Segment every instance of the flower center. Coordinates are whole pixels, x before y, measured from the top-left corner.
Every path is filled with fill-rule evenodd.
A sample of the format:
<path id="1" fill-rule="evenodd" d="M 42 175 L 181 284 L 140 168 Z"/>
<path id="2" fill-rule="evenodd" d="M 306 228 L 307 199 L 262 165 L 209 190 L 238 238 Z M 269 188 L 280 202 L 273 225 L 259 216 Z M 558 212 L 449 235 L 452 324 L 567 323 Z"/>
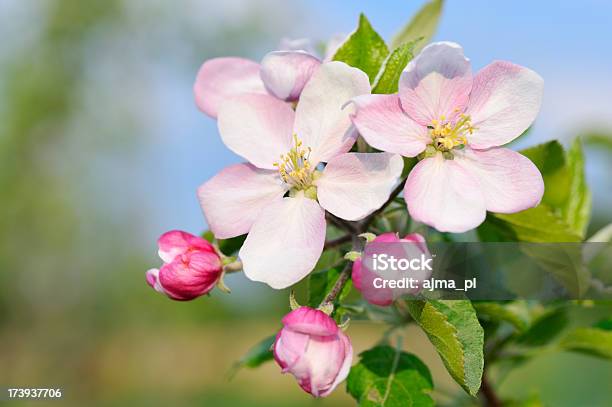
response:
<path id="1" fill-rule="evenodd" d="M 434 155 L 441 151 L 445 159 L 453 159 L 452 149 L 461 149 L 468 143 L 467 139 L 467 135 L 473 133 L 476 128 L 472 126 L 470 115 L 460 114 L 456 121 L 447 121 L 445 116 L 441 116 L 438 120 L 434 119 L 428 127 L 430 136 L 432 140 L 431 144 L 427 146 L 422 158 L 430 157 Z"/>
<path id="2" fill-rule="evenodd" d="M 281 179 L 293 189 L 298 190 L 306 190 L 311 187 L 314 179 L 312 166 L 309 160 L 311 149 L 310 147 L 304 147 L 301 140 L 294 133 L 293 138 L 294 146 L 290 149 L 288 153 L 280 156 L 280 161 L 272 164 L 278 169 Z"/>

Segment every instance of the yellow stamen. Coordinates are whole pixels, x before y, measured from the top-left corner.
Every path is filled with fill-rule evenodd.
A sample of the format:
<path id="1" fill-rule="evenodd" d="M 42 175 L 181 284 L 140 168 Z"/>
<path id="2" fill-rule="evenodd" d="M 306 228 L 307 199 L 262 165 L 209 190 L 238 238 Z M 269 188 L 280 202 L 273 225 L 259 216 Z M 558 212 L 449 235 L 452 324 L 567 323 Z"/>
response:
<path id="1" fill-rule="evenodd" d="M 294 147 L 290 149 L 288 153 L 280 156 L 280 161 L 272 164 L 278 169 L 281 179 L 286 183 L 292 187 L 301 190 L 306 189 L 311 186 L 313 179 L 313 169 L 309 160 L 311 149 L 310 147 L 303 147 L 301 139 L 300 141 L 295 133 L 293 136 Z"/>
<path id="2" fill-rule="evenodd" d="M 472 126 L 470 116 L 461 113 L 455 123 L 447 122 L 445 116 L 441 116 L 439 120 L 434 119 L 431 126 L 428 126 L 433 143 L 434 148 L 441 151 L 449 151 L 456 147 L 465 146 L 467 143 L 467 135 L 473 133 L 475 128 Z"/>

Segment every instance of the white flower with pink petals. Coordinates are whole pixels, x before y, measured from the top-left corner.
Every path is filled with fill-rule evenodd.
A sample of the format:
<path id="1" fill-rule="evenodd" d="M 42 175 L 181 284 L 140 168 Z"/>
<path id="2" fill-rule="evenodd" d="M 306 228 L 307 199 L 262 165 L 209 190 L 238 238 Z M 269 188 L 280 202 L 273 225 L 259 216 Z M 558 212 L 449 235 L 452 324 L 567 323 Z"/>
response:
<path id="1" fill-rule="evenodd" d="M 201 111 L 211 117 L 216 118 L 221 105 L 233 96 L 243 94 L 270 95 L 283 101 L 292 102 L 297 100 L 304 86 L 321 63 L 318 58 L 304 51 L 287 50 L 268 53 L 260 64 L 249 59 L 234 57 L 215 58 L 207 61 L 200 68 L 193 88 L 196 104 Z"/>
<path id="2" fill-rule="evenodd" d="M 348 117 L 354 107 L 345 105 L 353 98 L 371 92 L 367 74 L 340 62 L 330 62 L 321 65 L 303 89 L 295 111 L 285 102 L 267 94 L 243 94 L 232 97 L 223 103 L 218 112 L 218 126 L 222 140 L 234 152 L 250 162 L 229 166 L 198 189 L 200 202 L 209 225 L 216 237 L 223 239 L 249 233 L 239 253 L 246 276 L 252 280 L 264 282 L 277 289 L 288 287 L 306 276 L 314 267 L 322 252 L 326 233 L 325 209 L 340 218 L 353 221 L 363 218 L 378 208 L 386 201 L 401 175 L 403 161 L 399 155 L 384 153 L 369 154 L 347 153 L 355 142 L 356 133 Z"/>
<path id="3" fill-rule="evenodd" d="M 415 219 L 446 232 L 464 232 L 476 227 L 485 220 L 486 210 L 501 213 L 513 213 L 537 206 L 542 198 L 544 187 L 542 176 L 534 164 L 524 156 L 501 146 L 515 139 L 531 125 L 538 113 L 542 99 L 543 79 L 531 70 L 508 62 L 496 61 L 485 67 L 473 77 L 470 63 L 457 43 L 439 42 L 425 47 L 419 55 L 410 62 L 400 78 L 398 95 L 365 95 L 354 99 L 357 110 L 352 118 L 361 135 L 375 148 L 409 157 L 419 156 L 421 160 L 409 174 L 404 191 L 404 195 L 410 215 Z"/>

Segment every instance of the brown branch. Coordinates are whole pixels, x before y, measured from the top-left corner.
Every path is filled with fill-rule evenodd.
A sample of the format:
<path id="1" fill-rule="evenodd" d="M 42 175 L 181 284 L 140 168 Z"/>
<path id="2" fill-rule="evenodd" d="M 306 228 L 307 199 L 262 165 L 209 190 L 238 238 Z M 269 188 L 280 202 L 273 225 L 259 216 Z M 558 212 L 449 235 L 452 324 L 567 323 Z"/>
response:
<path id="1" fill-rule="evenodd" d="M 348 234 L 341 237 L 332 240 L 326 241 L 324 245 L 324 249 L 331 249 L 348 242 L 351 241 L 352 237 L 350 234 Z"/>
<path id="2" fill-rule="evenodd" d="M 340 293 L 349 279 L 352 271 L 352 262 L 348 261 L 345 266 L 341 272 L 340 275 L 332 288 L 323 300 L 320 305 L 320 307 L 332 303 Z M 356 235 L 351 236 L 353 243 L 353 249 L 351 250 L 358 251 L 363 250 L 363 240 Z"/>
<path id="3" fill-rule="evenodd" d="M 324 304 L 329 304 L 333 303 L 336 298 L 340 293 L 344 287 L 350 276 L 352 269 L 352 262 L 347 262 L 345 266 L 333 287 L 321 303 L 320 307 L 326 305 Z"/>
<path id="4" fill-rule="evenodd" d="M 480 391 L 485 407 L 503 407 L 503 402 L 499 398 L 494 389 L 490 383 L 486 374 L 486 371 L 484 371 L 483 374 L 481 386 Z"/>
<path id="5" fill-rule="evenodd" d="M 349 234 L 355 234 L 357 231 L 357 226 L 352 222 L 346 221 L 342 219 L 337 217 L 329 212 L 326 211 L 325 214 L 326 219 L 332 223 L 337 227 L 345 231 L 349 232 Z"/>

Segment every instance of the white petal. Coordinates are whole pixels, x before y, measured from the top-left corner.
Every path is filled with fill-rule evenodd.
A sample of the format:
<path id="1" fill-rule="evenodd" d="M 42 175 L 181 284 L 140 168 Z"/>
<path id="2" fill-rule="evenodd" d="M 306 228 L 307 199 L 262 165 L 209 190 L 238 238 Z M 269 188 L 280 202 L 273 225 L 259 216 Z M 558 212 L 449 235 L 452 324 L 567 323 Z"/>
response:
<path id="1" fill-rule="evenodd" d="M 407 157 L 414 157 L 423 151 L 430 140 L 427 128 L 414 121 L 402 110 L 398 95 L 362 95 L 352 100 L 357 107 L 356 113 L 352 115 L 352 120 L 362 137 L 373 147 L 380 150 L 400 154 Z"/>
<path id="2" fill-rule="evenodd" d="M 422 160 L 413 168 L 408 177 L 404 191 L 404 195 L 410 215 L 416 220 L 432 226 L 442 232 L 460 233 L 474 228 L 484 221 L 486 214 L 485 203 L 478 181 L 469 173 L 453 160 L 445 160 L 439 152 L 436 156 Z"/>
<path id="3" fill-rule="evenodd" d="M 476 129 L 475 133 L 469 136 L 468 141 L 473 148 L 482 149 L 506 144 L 520 135 L 533 123 L 540 109 L 543 92 L 543 80 L 538 74 L 531 70 L 508 62 L 497 61 L 490 64 L 478 72 L 474 79 L 473 87 L 466 113 L 471 116 L 472 124 Z"/>
<path id="4" fill-rule="evenodd" d="M 265 282 L 273 288 L 278 289 L 289 287 L 303 278 L 313 269 L 321 254 L 324 245 L 326 225 L 324 211 L 315 200 L 306 198 L 302 194 L 292 198 L 287 197 L 272 203 L 263 210 L 251 229 L 246 240 L 239 253 L 244 269 L 245 274 L 250 280 Z"/>
<path id="5" fill-rule="evenodd" d="M 388 153 L 346 153 L 335 157 L 327 164 L 321 177 L 316 181 L 318 200 L 323 207 L 334 215 L 344 219 L 352 221 L 361 219 L 379 208 L 388 198 L 391 192 L 398 182 L 403 168 L 403 161 L 400 155 Z"/>
<path id="6" fill-rule="evenodd" d="M 357 96 L 370 93 L 370 85 L 367 75 L 358 69 L 337 61 L 322 64 L 309 81 L 302 92 L 297 106 L 294 131 L 303 142 L 304 146 L 312 148 L 311 159 L 313 163 L 326 162 L 335 155 L 349 151 L 355 140 L 356 134 L 348 115 L 355 109 L 352 105 L 346 106 L 347 102 Z"/>
<path id="7" fill-rule="evenodd" d="M 305 85 L 319 66 L 320 62 L 317 58 L 303 51 L 278 51 L 267 54 L 261 62 L 261 77 L 266 87 L 272 94 L 281 99 L 286 100 L 296 100 L 300 95 Z"/>
<path id="8" fill-rule="evenodd" d="M 472 150 L 467 148 L 455 154 L 455 162 L 472 174 L 479 182 L 481 191 L 484 197 L 487 211 L 503 213 L 513 213 L 537 206 L 542 198 L 544 187 L 542 176 L 538 169 L 528 158 L 514 151 L 504 148 L 494 148 L 483 151 Z"/>
<path id="9" fill-rule="evenodd" d="M 464 56 L 463 49 L 457 44 L 450 42 L 437 42 L 426 46 L 417 57 L 410 62 L 401 76 L 399 84 L 399 94 L 404 111 L 416 121 L 422 125 L 429 125 L 433 119 L 440 119 L 443 115 L 448 121 L 457 114 L 463 111 L 467 104 L 472 82 L 471 66 L 469 60 Z"/>
<path id="10" fill-rule="evenodd" d="M 198 197 L 209 226 L 217 238 L 224 239 L 247 233 L 263 209 L 272 202 L 281 199 L 286 190 L 276 171 L 262 170 L 250 164 L 243 163 L 229 166 L 198 188 Z"/>
<path id="11" fill-rule="evenodd" d="M 245 94 L 232 97 L 221 105 L 218 114 L 218 128 L 223 141 L 229 149 L 241 156 L 259 168 L 268 169 L 275 169 L 273 163 L 279 160 L 280 154 L 286 154 L 291 147 L 292 131 L 295 113 L 288 104 L 272 96 L 267 95 Z"/>

